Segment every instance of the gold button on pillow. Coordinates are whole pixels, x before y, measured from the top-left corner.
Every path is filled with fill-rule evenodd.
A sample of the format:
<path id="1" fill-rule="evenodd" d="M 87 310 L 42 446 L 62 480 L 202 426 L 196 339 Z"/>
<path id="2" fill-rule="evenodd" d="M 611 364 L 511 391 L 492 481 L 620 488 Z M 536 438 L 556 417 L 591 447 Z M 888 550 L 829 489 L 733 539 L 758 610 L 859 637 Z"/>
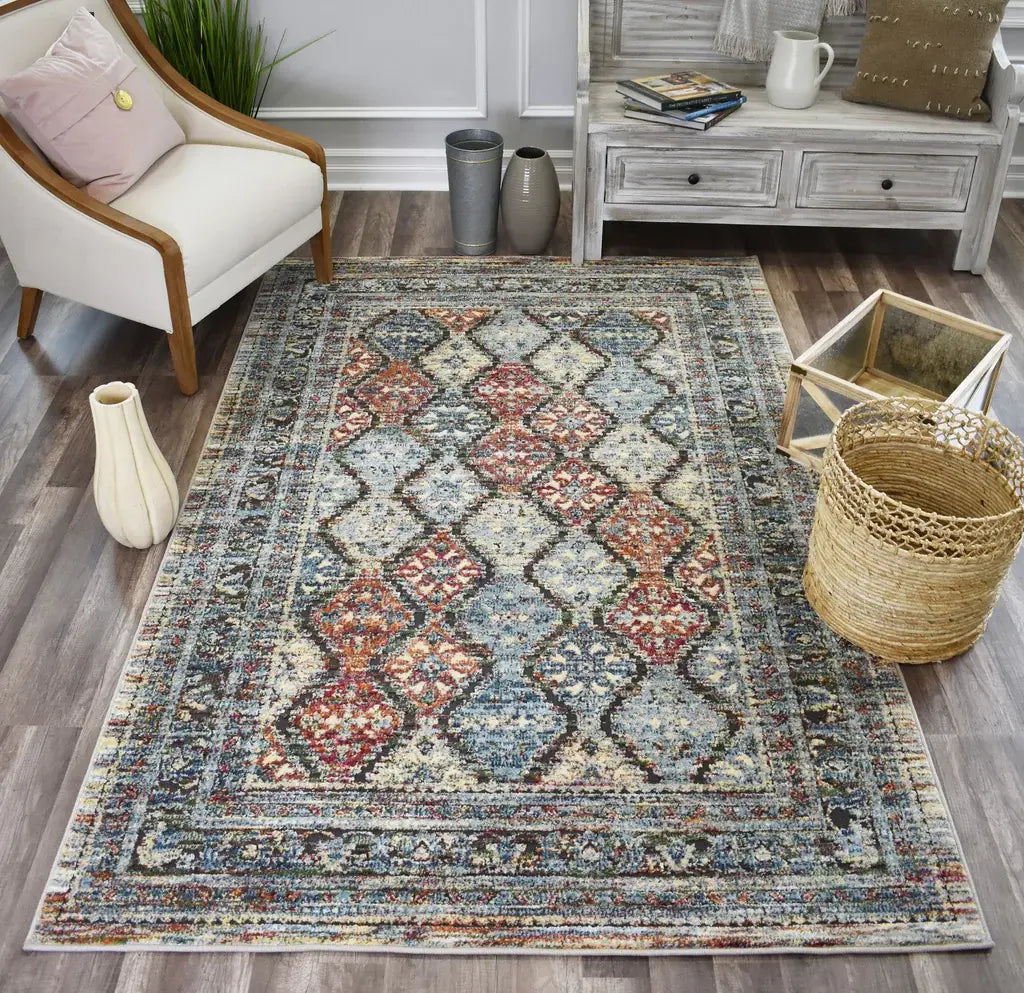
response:
<path id="1" fill-rule="evenodd" d="M 123 89 L 119 89 L 114 92 L 114 101 L 117 107 L 124 111 L 131 111 L 134 102 L 130 93 Z"/>

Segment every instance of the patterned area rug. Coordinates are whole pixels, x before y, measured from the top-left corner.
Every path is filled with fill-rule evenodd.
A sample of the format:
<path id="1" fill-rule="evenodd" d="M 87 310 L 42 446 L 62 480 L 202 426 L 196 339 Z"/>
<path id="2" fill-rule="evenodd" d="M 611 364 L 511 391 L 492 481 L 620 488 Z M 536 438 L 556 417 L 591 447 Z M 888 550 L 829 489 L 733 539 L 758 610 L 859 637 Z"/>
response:
<path id="1" fill-rule="evenodd" d="M 326 945 L 411 950 L 899 950 L 987 946 L 989 941 L 901 674 L 836 642 L 803 599 L 800 581 L 814 480 L 773 451 L 787 350 L 756 261 L 608 264 L 357 261 L 342 264 L 333 287 L 318 287 L 307 264 L 285 264 L 267 275 L 27 947 L 294 948 Z"/>

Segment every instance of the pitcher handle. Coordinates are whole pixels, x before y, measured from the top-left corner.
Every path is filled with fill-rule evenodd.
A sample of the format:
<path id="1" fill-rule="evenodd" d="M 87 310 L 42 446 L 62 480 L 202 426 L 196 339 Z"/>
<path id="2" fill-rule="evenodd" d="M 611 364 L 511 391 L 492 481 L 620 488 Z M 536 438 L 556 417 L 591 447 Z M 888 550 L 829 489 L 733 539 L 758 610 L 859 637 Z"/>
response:
<path id="1" fill-rule="evenodd" d="M 825 66 L 818 74 L 813 83 L 814 87 L 818 87 L 833 65 L 835 54 L 833 49 L 828 43 L 818 42 L 815 47 L 816 52 L 823 50 L 827 53 L 827 60 Z"/>

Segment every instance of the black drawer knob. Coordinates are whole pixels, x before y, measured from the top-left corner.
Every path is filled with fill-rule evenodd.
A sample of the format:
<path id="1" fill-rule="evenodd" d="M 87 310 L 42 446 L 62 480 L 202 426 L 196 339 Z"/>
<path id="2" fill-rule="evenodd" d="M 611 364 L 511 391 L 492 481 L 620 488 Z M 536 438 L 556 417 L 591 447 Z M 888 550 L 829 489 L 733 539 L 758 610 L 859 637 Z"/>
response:
<path id="1" fill-rule="evenodd" d="M 691 173 L 688 178 L 688 183 L 691 185 L 696 185 L 700 182 L 701 176 L 697 173 Z"/>
<path id="2" fill-rule="evenodd" d="M 882 180 L 881 184 L 881 188 L 886 191 L 891 190 L 894 184 L 892 180 L 888 178 Z"/>

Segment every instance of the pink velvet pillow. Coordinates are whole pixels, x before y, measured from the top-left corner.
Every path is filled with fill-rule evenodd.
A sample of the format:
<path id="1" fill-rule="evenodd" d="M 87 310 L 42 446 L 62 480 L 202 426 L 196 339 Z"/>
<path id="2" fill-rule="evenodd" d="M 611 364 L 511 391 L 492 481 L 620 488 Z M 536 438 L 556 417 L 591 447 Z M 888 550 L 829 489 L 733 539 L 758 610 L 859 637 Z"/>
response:
<path id="1" fill-rule="evenodd" d="M 160 156 L 185 141 L 185 135 L 145 73 L 131 61 L 106 29 L 84 8 L 78 9 L 63 34 L 37 62 L 0 83 L 0 93 L 12 118 L 29 135 L 49 161 L 68 180 L 102 202 L 109 203 L 135 183 Z"/>

